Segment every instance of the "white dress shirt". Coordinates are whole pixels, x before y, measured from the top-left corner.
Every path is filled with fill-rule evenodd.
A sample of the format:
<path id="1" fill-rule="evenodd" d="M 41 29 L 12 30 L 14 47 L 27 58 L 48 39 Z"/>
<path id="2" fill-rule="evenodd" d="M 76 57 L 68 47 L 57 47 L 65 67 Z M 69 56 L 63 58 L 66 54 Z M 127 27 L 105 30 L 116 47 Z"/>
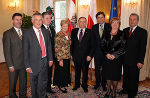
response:
<path id="1" fill-rule="evenodd" d="M 39 42 L 40 45 L 39 31 L 40 29 L 42 37 L 44 41 L 44 46 L 45 44 L 45 40 L 43 36 L 43 34 L 41 29 L 42 28 L 38 29 L 33 26 L 33 30 L 34 30 L 37 38 Z M 45 52 L 46 50 L 46 45 L 45 47 Z"/>

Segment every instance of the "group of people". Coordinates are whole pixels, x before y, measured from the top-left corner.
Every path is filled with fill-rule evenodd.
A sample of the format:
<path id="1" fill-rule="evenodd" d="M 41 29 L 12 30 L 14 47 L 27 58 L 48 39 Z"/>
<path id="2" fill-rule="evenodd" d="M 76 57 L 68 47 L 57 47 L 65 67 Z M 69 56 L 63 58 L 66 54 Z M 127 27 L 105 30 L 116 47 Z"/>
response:
<path id="1" fill-rule="evenodd" d="M 72 90 L 75 91 L 81 86 L 83 88 L 84 92 L 88 92 L 88 70 L 90 62 L 94 56 L 96 84 L 93 89 L 97 89 L 102 86 L 103 90 L 106 91 L 105 97 L 109 98 L 109 96 L 116 98 L 116 90 L 118 82 L 121 79 L 122 67 L 123 64 L 123 89 L 119 94 L 128 94 L 128 98 L 133 98 L 136 96 L 138 89 L 139 74 L 140 70 L 143 66 L 146 48 L 147 40 L 147 31 L 139 26 L 138 27 L 139 17 L 136 13 L 132 13 L 129 17 L 129 26 L 122 31 L 119 29 L 121 24 L 119 18 L 115 17 L 111 19 L 110 24 L 105 22 L 105 16 L 104 12 L 99 12 L 96 14 L 97 24 L 93 25 L 92 29 L 86 28 L 87 24 L 87 19 L 84 17 L 80 17 L 78 20 L 78 28 L 74 28 L 71 33 L 68 32 L 68 28 L 70 24 L 67 19 L 61 21 L 61 30 L 55 34 L 55 29 L 50 27 L 51 21 L 51 14 L 48 12 L 41 13 L 33 13 L 32 20 L 33 26 L 25 31 L 22 27 L 21 29 L 22 21 L 22 15 L 19 13 L 13 13 L 12 19 L 13 27 L 10 29 L 4 32 L 3 39 L 3 44 L 5 60 L 8 67 L 9 79 L 9 98 L 17 98 L 16 91 L 16 84 L 19 76 L 19 98 L 26 98 L 27 78 L 27 71 L 30 77 L 31 93 L 33 98 L 47 98 L 47 92 L 52 94 L 57 93 L 51 89 L 52 79 L 52 68 L 55 64 L 55 67 L 53 81 L 53 85 L 58 86 L 59 90 L 63 93 L 67 93 L 67 87 L 71 84 L 70 67 L 70 60 L 72 59 L 74 63 L 75 71 L 75 84 Z M 82 71 L 82 83 L 80 83 L 81 73 Z M 112 85 L 113 88 L 111 88 L 111 83 Z"/>

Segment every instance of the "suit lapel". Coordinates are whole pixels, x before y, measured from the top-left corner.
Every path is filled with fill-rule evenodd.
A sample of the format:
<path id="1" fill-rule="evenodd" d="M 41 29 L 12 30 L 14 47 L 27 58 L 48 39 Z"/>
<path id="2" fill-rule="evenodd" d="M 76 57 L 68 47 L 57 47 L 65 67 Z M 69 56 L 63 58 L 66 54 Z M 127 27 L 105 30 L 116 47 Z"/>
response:
<path id="1" fill-rule="evenodd" d="M 14 35 L 17 39 L 17 40 L 21 41 L 21 40 L 17 32 L 14 28 L 13 26 L 12 30 Z"/>
<path id="2" fill-rule="evenodd" d="M 32 37 L 34 42 L 32 43 L 35 43 L 37 46 L 38 44 L 38 46 L 41 50 L 40 45 L 40 44 L 37 37 L 33 28 L 33 26 L 31 30 L 33 31 L 31 31 Z"/>
<path id="3" fill-rule="evenodd" d="M 82 39 L 81 43 L 86 37 L 88 33 L 86 28 L 83 36 Z"/>

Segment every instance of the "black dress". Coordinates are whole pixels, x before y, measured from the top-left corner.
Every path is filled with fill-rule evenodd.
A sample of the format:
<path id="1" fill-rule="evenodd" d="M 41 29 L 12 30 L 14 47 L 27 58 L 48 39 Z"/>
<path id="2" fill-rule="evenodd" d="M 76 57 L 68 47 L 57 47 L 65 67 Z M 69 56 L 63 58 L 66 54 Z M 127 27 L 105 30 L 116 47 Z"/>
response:
<path id="1" fill-rule="evenodd" d="M 105 34 L 103 36 L 101 43 L 102 49 L 105 55 L 103 66 L 103 73 L 106 80 L 108 80 L 119 81 L 121 78 L 122 67 L 123 61 L 123 55 L 125 52 L 125 42 L 124 35 L 123 31 L 118 30 L 117 34 L 112 37 L 112 38 L 111 40 L 111 36 L 110 32 L 105 32 Z M 112 54 L 116 57 L 115 58 L 114 60 L 109 60 L 106 56 L 106 54 Z"/>

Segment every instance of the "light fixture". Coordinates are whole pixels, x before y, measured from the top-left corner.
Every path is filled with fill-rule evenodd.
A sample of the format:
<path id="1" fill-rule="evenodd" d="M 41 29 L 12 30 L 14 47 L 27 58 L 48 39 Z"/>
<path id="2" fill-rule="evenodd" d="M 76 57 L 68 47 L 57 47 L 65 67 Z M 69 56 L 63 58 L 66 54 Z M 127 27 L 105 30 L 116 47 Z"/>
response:
<path id="1" fill-rule="evenodd" d="M 90 0 L 80 0 L 80 4 L 81 6 L 85 6 L 90 5 Z"/>
<path id="2" fill-rule="evenodd" d="M 19 5 L 20 1 L 18 0 L 8 0 L 8 8 L 12 10 L 17 9 L 15 8 L 19 8 Z"/>
<path id="3" fill-rule="evenodd" d="M 137 4 L 137 0 L 127 0 L 125 1 L 126 3 L 127 4 L 131 6 L 135 6 Z"/>

